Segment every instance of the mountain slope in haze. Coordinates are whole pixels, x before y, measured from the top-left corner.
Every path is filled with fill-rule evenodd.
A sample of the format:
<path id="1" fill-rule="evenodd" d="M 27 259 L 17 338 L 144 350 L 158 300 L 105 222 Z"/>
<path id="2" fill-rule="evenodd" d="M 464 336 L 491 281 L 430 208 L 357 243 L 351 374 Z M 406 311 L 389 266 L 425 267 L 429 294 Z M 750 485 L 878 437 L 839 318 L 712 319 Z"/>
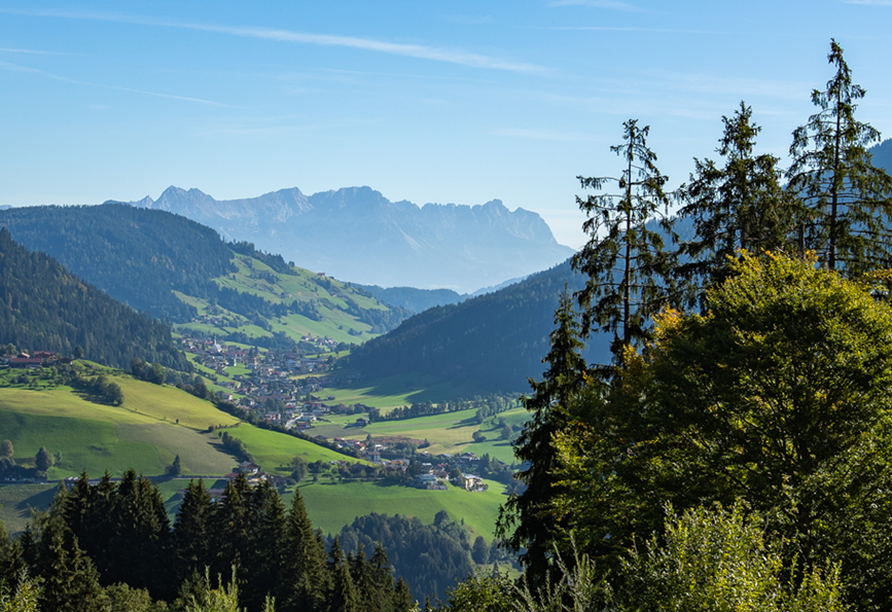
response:
<path id="1" fill-rule="evenodd" d="M 187 372 L 191 368 L 184 357 L 175 347 L 168 327 L 133 310 L 71 274 L 56 261 L 43 253 L 29 251 L 15 242 L 7 228 L 0 229 L 0 344 L 13 344 L 20 349 L 60 352 L 66 356 L 72 356 L 79 345 L 89 360 L 125 369 L 134 357 Z"/>
<path id="2" fill-rule="evenodd" d="M 370 187 L 352 187 L 305 196 L 295 187 L 248 199 L 219 201 L 198 190 L 169 187 L 156 201 L 148 197 L 132 205 L 173 212 L 214 228 L 230 240 L 249 240 L 265 251 L 277 253 L 300 266 L 368 285 L 449 288 L 465 293 L 545 269 L 567 258 L 574 251 L 557 243 L 546 223 L 537 214 L 519 208 L 511 213 L 498 199 L 479 206 L 427 204 L 421 208 L 408 201 L 392 202 Z"/>
<path id="3" fill-rule="evenodd" d="M 0 211 L 0 226 L 8 228 L 15 239 L 30 249 L 50 253 L 67 268 L 114 297 L 138 309 L 202 333 L 267 346 L 296 341 L 306 334 L 330 337 L 340 342 L 360 341 L 393 328 L 410 313 L 385 305 L 364 293 L 334 279 L 290 266 L 279 256 L 259 252 L 248 242 L 226 244 L 215 231 L 179 215 L 118 204 L 78 207 L 29 207 Z"/>

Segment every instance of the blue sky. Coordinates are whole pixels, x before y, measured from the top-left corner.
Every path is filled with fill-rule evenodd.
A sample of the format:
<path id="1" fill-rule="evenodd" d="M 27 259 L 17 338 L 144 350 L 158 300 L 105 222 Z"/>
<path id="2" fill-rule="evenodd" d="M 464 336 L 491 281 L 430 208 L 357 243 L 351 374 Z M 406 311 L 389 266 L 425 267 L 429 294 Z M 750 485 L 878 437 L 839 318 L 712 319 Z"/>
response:
<path id="1" fill-rule="evenodd" d="M 199 189 L 218 199 L 249 197 L 295 185 L 306 193 L 367 184 L 392 200 L 478 205 L 498 197 L 509 207 L 536 211 L 546 219 L 560 242 L 578 248 L 584 241 L 575 196 L 583 193 L 575 176 L 616 175 L 618 163 L 608 146 L 620 142 L 622 122 L 632 117 L 651 127 L 650 143 L 673 186 L 687 179 L 695 158 L 714 157 L 722 122 L 745 99 L 761 127 L 760 149 L 786 158 L 792 130 L 811 115 L 810 90 L 823 87 L 833 72 L 826 59 L 832 36 L 842 44 L 855 81 L 868 89 L 857 115 L 892 138 L 892 0 L 720 1 L 591 0 L 271 2 L 28 2 L 0 1 L 0 115 L 0 205 L 83 204 L 156 197 L 169 185 Z"/>

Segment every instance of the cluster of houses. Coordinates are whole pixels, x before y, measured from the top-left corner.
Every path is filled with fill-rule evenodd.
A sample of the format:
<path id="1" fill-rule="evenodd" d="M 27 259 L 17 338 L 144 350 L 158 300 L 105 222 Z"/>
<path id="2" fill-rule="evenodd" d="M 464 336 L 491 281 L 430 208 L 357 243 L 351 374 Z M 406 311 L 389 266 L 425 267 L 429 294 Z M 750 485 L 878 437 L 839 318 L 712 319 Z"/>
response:
<path id="1" fill-rule="evenodd" d="M 51 351 L 36 351 L 31 354 L 22 351 L 15 356 L 5 356 L 2 363 L 11 368 L 29 368 L 34 369 L 58 363 L 70 363 L 72 359 L 64 357 L 58 357 L 56 353 Z"/>
<path id="2" fill-rule="evenodd" d="M 256 411 L 271 423 L 302 431 L 312 428 L 315 422 L 329 414 L 354 414 L 355 408 L 341 403 L 335 404 L 333 395 L 323 399 L 315 394 L 321 393 L 324 387 L 349 381 L 333 378 L 329 373 L 331 366 L 327 359 L 318 357 L 305 357 L 296 353 L 271 350 L 262 352 L 230 345 L 223 345 L 212 339 L 187 338 L 183 340 L 185 349 L 196 356 L 196 362 L 231 380 L 218 380 L 214 383 L 230 391 L 221 393 L 224 399 L 232 401 L 235 395 L 239 395 L 238 403 L 244 408 Z M 227 375 L 227 368 L 241 367 L 250 371 L 246 374 Z"/>
<path id="3" fill-rule="evenodd" d="M 484 483 L 482 478 L 471 473 L 476 467 L 481 459 L 471 452 L 466 452 L 454 457 L 448 454 L 435 456 L 423 451 L 417 454 L 421 460 L 421 472 L 415 475 L 415 482 L 417 487 L 432 490 L 445 490 L 449 482 L 468 491 L 476 492 L 487 491 L 488 485 Z M 460 475 L 455 473 L 460 471 Z"/>

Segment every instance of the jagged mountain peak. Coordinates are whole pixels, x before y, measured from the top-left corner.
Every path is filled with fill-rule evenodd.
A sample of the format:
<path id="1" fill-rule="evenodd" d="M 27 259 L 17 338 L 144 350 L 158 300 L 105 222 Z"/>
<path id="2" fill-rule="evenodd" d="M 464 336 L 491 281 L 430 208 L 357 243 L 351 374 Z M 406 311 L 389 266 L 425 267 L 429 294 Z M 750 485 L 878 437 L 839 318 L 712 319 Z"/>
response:
<path id="1" fill-rule="evenodd" d="M 147 208 L 158 208 L 188 217 L 215 229 L 228 239 L 252 241 L 261 250 L 282 255 L 300 266 L 366 284 L 454 289 L 466 293 L 547 268 L 572 254 L 572 249 L 558 244 L 544 221 L 537 214 L 520 208 L 512 212 L 497 198 L 480 205 L 425 204 L 422 208 L 407 200 L 393 202 L 369 186 L 354 186 L 304 195 L 296 186 L 251 198 L 219 201 L 195 188 L 188 190 L 171 186 L 154 202 L 150 197 L 132 204 Z"/>

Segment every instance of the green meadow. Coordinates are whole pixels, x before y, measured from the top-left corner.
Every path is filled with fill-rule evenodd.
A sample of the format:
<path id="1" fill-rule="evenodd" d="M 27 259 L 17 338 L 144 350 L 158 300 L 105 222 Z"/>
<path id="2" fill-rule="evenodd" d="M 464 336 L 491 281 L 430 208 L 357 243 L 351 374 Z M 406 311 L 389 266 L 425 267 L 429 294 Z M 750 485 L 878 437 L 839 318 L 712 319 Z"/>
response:
<path id="1" fill-rule="evenodd" d="M 268 472 L 273 474 L 284 475 L 290 474 L 291 469 L 289 465 L 294 457 L 299 457 L 308 463 L 318 461 L 342 461 L 368 463 L 342 454 L 300 438 L 277 432 L 262 429 L 242 422 L 238 427 L 226 430 L 233 436 L 243 441 L 253 456 L 255 462 Z"/>
<path id="2" fill-rule="evenodd" d="M 334 401 L 348 405 L 359 403 L 380 409 L 385 413 L 393 408 L 426 401 L 439 402 L 447 399 L 470 398 L 480 393 L 479 389 L 472 386 L 451 384 L 421 376 L 399 375 L 369 381 L 326 388 L 324 393 L 335 397 Z M 349 369 L 342 372 L 345 377 L 350 373 Z"/>
<path id="3" fill-rule="evenodd" d="M 446 491 L 431 491 L 399 486 L 385 486 L 372 482 L 327 483 L 321 482 L 301 484 L 299 488 L 313 525 L 327 533 L 337 533 L 342 527 L 351 523 L 358 516 L 373 513 L 393 515 L 398 514 L 417 517 L 425 523 L 433 522 L 435 514 L 445 509 L 453 520 L 460 521 L 488 540 L 492 540 L 499 507 L 507 498 L 503 493 L 504 485 L 491 481 L 484 481 L 490 486 L 486 492 L 469 492 L 450 485 Z M 286 504 L 291 504 L 291 494 L 286 495 Z"/>
<path id="4" fill-rule="evenodd" d="M 482 425 L 475 422 L 476 409 L 461 411 L 403 420 L 375 422 L 362 428 L 346 426 L 356 421 L 357 416 L 343 416 L 331 417 L 328 422 L 308 431 L 327 437 L 342 437 L 346 439 L 364 439 L 368 436 L 399 436 L 428 441 L 431 446 L 423 450 L 435 455 L 446 453 L 453 455 L 471 451 L 478 456 L 487 454 L 508 464 L 514 463 L 513 450 L 508 440 L 500 439 L 501 427 L 494 423 L 492 418 L 486 419 Z M 530 416 L 524 408 L 514 408 L 496 416 L 496 420 L 503 418 L 518 433 Z M 479 430 L 487 439 L 483 442 L 473 442 L 472 435 Z"/>

